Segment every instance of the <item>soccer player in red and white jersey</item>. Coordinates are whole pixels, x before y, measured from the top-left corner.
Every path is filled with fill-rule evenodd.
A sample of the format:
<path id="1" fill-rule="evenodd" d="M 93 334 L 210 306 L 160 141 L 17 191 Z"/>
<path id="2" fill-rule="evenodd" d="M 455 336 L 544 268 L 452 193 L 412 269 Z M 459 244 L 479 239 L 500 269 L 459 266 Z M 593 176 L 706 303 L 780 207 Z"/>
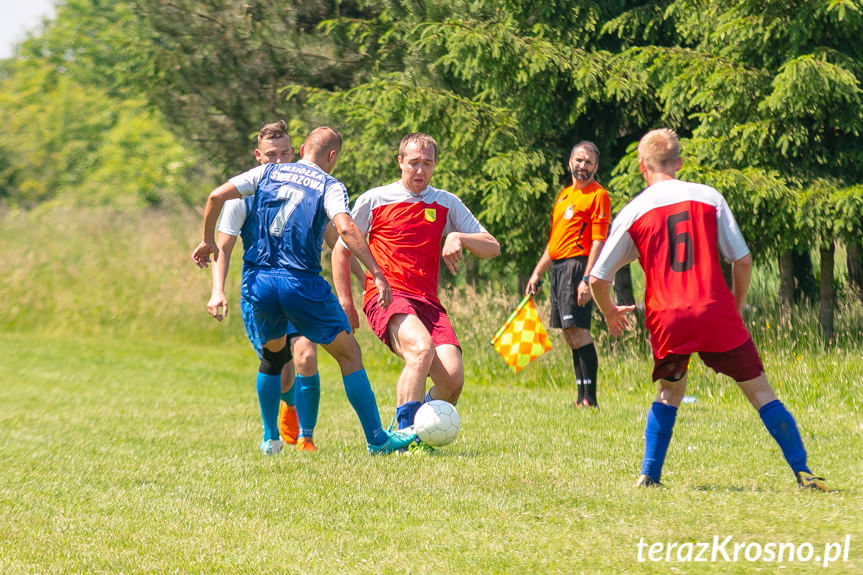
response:
<path id="1" fill-rule="evenodd" d="M 614 337 L 631 326 L 628 314 L 635 306 L 615 306 L 610 289 L 616 269 L 638 258 L 644 271 L 646 319 L 654 357 L 653 379 L 659 381 L 659 393 L 647 416 L 644 459 L 637 486 L 657 486 L 679 407 L 685 392 L 690 354 L 697 352 L 704 363 L 717 372 L 732 377 L 760 415 L 768 431 L 775 438 L 801 487 L 827 491 L 823 479 L 813 475 L 807 465 L 807 455 L 793 417 L 775 395 L 767 380 L 759 355 L 741 317 L 750 282 L 752 258 L 732 213 L 720 192 L 708 186 L 678 180 L 674 177 L 682 165 L 678 136 L 670 129 L 648 131 L 638 145 L 639 167 L 648 187 L 621 210 L 613 224 L 609 237 L 590 274 L 590 287 Z M 719 256 L 732 263 L 733 287 L 729 291 L 722 274 Z"/>
<path id="2" fill-rule="evenodd" d="M 401 172 L 400 180 L 365 192 L 355 202 L 352 215 L 359 229 L 368 236 L 369 247 L 392 290 L 393 300 L 389 307 L 383 309 L 376 301 L 373 284 L 366 278 L 363 308 L 372 329 L 405 363 L 397 384 L 397 418 L 399 430 L 411 426 L 416 412 L 424 401 L 439 399 L 455 404 L 463 388 L 464 378 L 462 358 L 458 340 L 437 294 L 439 265 L 441 257 L 450 272 L 456 273 L 464 249 L 481 258 L 495 257 L 501 251 L 497 240 L 482 226 L 458 197 L 449 192 L 432 187 L 429 183 L 438 161 L 438 145 L 430 135 L 410 132 L 401 142 L 397 159 Z M 359 326 L 359 321 L 351 293 L 347 259 L 350 253 L 341 241 L 333 249 L 333 279 L 339 299 L 353 326 Z M 426 393 L 426 376 L 431 377 L 434 386 Z"/>

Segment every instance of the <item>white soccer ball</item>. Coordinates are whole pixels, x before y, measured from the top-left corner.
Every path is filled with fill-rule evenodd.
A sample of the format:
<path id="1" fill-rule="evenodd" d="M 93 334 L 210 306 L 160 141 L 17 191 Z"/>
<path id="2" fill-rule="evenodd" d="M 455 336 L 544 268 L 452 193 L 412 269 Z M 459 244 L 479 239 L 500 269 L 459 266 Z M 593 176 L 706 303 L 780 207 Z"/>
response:
<path id="1" fill-rule="evenodd" d="M 414 430 L 421 441 L 429 445 L 437 447 L 447 445 L 456 439 L 461 426 L 460 417 L 453 405 L 443 400 L 431 400 L 420 407 L 416 413 L 414 421 Z"/>

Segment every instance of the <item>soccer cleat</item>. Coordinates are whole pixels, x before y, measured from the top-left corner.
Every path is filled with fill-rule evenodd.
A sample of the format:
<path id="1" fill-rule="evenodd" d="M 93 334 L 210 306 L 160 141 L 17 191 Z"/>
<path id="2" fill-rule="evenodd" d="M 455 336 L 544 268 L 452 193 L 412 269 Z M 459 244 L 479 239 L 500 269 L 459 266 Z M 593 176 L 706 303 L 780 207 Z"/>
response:
<path id="1" fill-rule="evenodd" d="M 266 439 L 261 442 L 259 449 L 263 455 L 278 455 L 283 447 L 284 443 L 281 439 L 272 439 L 266 440 Z"/>
<path id="2" fill-rule="evenodd" d="M 417 439 L 416 434 L 411 427 L 405 430 L 393 431 L 382 431 L 387 436 L 387 440 L 381 444 L 375 445 L 369 443 L 367 446 L 368 452 L 372 455 L 381 455 L 388 454 L 401 449 L 406 448 Z"/>
<path id="3" fill-rule="evenodd" d="M 657 481 L 653 480 L 650 476 L 646 474 L 641 474 L 635 484 L 636 487 L 664 487 L 664 485 Z"/>
<path id="4" fill-rule="evenodd" d="M 318 450 L 313 441 L 312 437 L 300 437 L 297 442 L 296 446 L 298 451 L 316 452 Z"/>
<path id="5" fill-rule="evenodd" d="M 816 476 L 806 471 L 799 471 L 797 474 L 797 480 L 798 484 L 801 489 L 808 489 L 826 492 L 829 492 L 829 490 L 824 482 L 824 478 Z"/>
<path id="6" fill-rule="evenodd" d="M 285 443 L 292 444 L 296 444 L 299 434 L 299 427 L 298 418 L 295 406 L 288 406 L 285 401 L 281 401 L 278 419 L 278 427 L 281 438 Z"/>
<path id="7" fill-rule="evenodd" d="M 411 443 L 408 448 L 408 453 L 429 454 L 433 453 L 437 450 L 434 447 L 418 439 Z"/>

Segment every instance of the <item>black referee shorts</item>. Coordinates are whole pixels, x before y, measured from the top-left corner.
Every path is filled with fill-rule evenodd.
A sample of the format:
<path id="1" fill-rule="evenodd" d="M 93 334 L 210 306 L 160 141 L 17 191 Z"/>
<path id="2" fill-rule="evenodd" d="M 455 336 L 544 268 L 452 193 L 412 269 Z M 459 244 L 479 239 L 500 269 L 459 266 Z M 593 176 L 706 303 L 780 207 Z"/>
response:
<path id="1" fill-rule="evenodd" d="M 585 306 L 579 306 L 577 302 L 577 290 L 584 277 L 588 256 L 577 256 L 560 260 L 554 260 L 550 269 L 551 287 L 551 308 L 550 327 L 564 329 L 572 327 L 590 329 L 593 306 L 592 298 Z"/>

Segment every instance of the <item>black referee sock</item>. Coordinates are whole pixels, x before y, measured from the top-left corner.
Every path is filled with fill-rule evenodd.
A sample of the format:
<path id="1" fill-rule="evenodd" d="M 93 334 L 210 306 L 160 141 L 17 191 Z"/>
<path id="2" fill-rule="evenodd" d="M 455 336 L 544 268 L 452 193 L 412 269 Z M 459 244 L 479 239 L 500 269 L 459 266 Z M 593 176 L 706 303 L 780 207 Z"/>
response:
<path id="1" fill-rule="evenodd" d="M 578 354 L 581 366 L 581 370 L 583 377 L 584 397 L 592 407 L 597 405 L 596 394 L 598 363 L 598 358 L 594 344 L 591 343 L 573 351 L 574 358 Z"/>
<path id="2" fill-rule="evenodd" d="M 577 405 L 580 405 L 584 399 L 585 395 L 584 378 L 579 351 L 576 349 L 571 349 L 577 388 Z"/>

